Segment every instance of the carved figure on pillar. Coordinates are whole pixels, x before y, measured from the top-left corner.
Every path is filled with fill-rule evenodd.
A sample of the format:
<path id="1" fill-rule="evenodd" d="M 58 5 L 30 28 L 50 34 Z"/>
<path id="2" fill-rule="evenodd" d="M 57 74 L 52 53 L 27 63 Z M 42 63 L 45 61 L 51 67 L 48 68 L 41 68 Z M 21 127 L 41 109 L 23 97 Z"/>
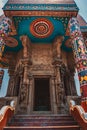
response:
<path id="1" fill-rule="evenodd" d="M 26 97 L 27 92 L 26 94 L 27 90 L 26 85 L 27 87 L 27 85 L 22 84 L 21 88 L 20 97 L 19 104 L 27 105 L 26 104 L 26 99 L 27 95 Z"/>
<path id="2" fill-rule="evenodd" d="M 28 63 L 26 62 L 25 61 L 24 66 L 23 77 L 23 81 L 21 87 L 19 99 L 20 109 L 21 107 L 22 111 L 26 111 L 27 107 L 28 97 Z M 24 61 L 23 60 L 23 62 L 24 62 Z"/>
<path id="3" fill-rule="evenodd" d="M 60 67 L 60 65 L 56 64 L 55 67 L 55 79 L 56 93 L 56 99 L 58 110 L 58 112 L 61 112 L 61 109 L 63 113 L 64 109 L 64 100 L 65 94 L 63 84 L 61 80 Z"/>
<path id="4" fill-rule="evenodd" d="M 86 103 L 87 99 L 87 51 L 84 41 L 83 37 L 81 33 L 79 24 L 76 18 L 71 18 L 69 23 L 70 33 L 72 41 L 72 46 L 74 54 L 74 56 L 77 68 L 79 78 L 81 91 L 82 95 L 82 104 L 85 110 L 87 111 L 87 107 Z"/>
<path id="5" fill-rule="evenodd" d="M 56 99 L 58 111 L 60 113 L 62 109 L 60 108 L 63 107 L 63 109 L 64 109 L 63 105 L 64 107 L 63 103 L 64 105 L 64 89 L 61 79 L 60 69 L 62 64 L 61 48 L 62 40 L 63 42 L 63 37 L 61 36 L 59 37 L 56 38 L 54 43 L 53 46 L 54 46 L 53 49 L 53 64 L 55 68 L 55 73 L 54 71 L 55 75 L 55 81 L 56 95 Z"/>
<path id="6" fill-rule="evenodd" d="M 31 53 L 31 49 L 30 42 L 28 36 L 24 35 L 22 36 L 20 37 L 22 38 L 20 38 L 22 42 L 23 48 L 24 46 L 23 53 L 23 57 L 26 58 L 30 58 Z"/>
<path id="7" fill-rule="evenodd" d="M 57 37 L 54 42 L 53 47 L 54 45 L 53 53 L 53 57 L 56 58 L 61 58 L 61 45 L 63 40 L 63 36 L 59 36 L 61 37 Z"/>
<path id="8" fill-rule="evenodd" d="M 20 37 L 22 38 L 21 39 L 23 47 L 23 59 L 21 60 L 23 67 L 23 81 L 21 87 L 19 99 L 20 109 L 22 109 L 22 111 L 27 112 L 27 108 L 28 100 L 29 96 L 28 98 L 29 90 L 28 91 L 29 87 L 29 81 L 28 77 L 29 65 L 31 65 L 31 47 L 30 42 L 28 36 L 24 35 Z"/>

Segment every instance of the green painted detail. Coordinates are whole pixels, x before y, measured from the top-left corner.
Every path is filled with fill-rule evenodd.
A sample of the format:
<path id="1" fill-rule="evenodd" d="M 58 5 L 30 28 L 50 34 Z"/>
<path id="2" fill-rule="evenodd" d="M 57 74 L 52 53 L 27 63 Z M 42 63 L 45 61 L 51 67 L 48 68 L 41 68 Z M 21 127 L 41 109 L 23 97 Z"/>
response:
<path id="1" fill-rule="evenodd" d="M 68 23 L 70 19 L 69 17 L 52 17 L 55 19 L 59 21 L 61 21 L 64 26 L 64 30 L 66 31 L 68 24 Z"/>
<path id="2" fill-rule="evenodd" d="M 22 21 L 27 20 L 31 20 L 29 19 L 34 20 L 36 18 L 40 18 L 38 17 L 32 17 L 28 16 L 30 17 L 25 16 L 27 17 L 23 16 L 25 17 L 19 16 L 14 16 L 13 19 L 17 30 L 19 25 Z M 56 20 L 62 22 L 63 25 L 65 30 L 66 30 L 68 23 L 70 19 L 69 17 L 43 17 L 46 18 L 51 19 L 49 18 L 54 19 L 54 22 Z"/>
<path id="3" fill-rule="evenodd" d="M 61 18 L 60 20 L 50 17 L 13 17 L 14 22 L 17 30 L 18 36 L 19 37 L 23 35 L 27 35 L 30 39 L 32 43 L 38 43 L 36 42 L 43 43 L 52 43 L 55 37 L 61 35 L 63 35 L 64 37 L 67 24 L 64 28 L 63 21 L 64 19 Z M 54 27 L 53 32 L 49 37 L 45 38 L 38 38 L 32 35 L 30 31 L 30 26 L 32 22 L 33 21 L 37 19 L 38 18 L 45 18 L 49 20 L 53 25 Z M 67 22 L 65 23 L 68 23 L 69 18 L 67 18 Z"/>

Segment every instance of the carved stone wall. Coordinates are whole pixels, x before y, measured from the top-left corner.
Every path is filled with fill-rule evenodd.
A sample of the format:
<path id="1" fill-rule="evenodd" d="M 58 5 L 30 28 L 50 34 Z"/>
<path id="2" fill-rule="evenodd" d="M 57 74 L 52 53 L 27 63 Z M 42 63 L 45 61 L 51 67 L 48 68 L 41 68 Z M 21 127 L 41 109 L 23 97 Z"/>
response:
<path id="1" fill-rule="evenodd" d="M 16 58 L 16 59 L 17 64 L 19 60 L 23 58 L 23 49 L 22 49 L 17 53 Z"/>
<path id="2" fill-rule="evenodd" d="M 60 46 L 57 46 L 57 48 L 56 53 L 54 53 L 56 48 L 54 46 L 56 45 L 49 43 L 51 44 L 46 44 L 38 43 L 36 44 L 32 43 L 30 47 L 26 48 L 24 47 L 16 56 L 15 64 L 16 64 L 14 71 L 14 77 L 11 76 L 10 84 L 10 88 L 7 90 L 11 92 L 11 96 L 15 96 L 16 95 L 18 98 L 18 109 L 17 107 L 18 113 L 28 113 L 28 114 L 32 113 L 33 109 L 34 88 L 34 78 L 39 77 L 41 78 L 46 77 L 44 78 L 49 77 L 50 81 L 51 105 L 53 113 L 66 113 L 67 110 L 65 110 L 65 105 L 67 105 L 65 102 L 66 98 L 65 91 L 66 87 L 64 87 L 64 83 L 62 75 L 60 71 L 61 71 L 61 66 L 64 71 L 65 76 L 66 74 L 66 70 L 63 69 L 62 65 L 64 64 L 66 68 L 72 70 L 72 64 L 70 63 L 72 60 L 71 55 L 69 55 L 69 59 L 67 61 L 67 53 L 66 53 L 62 51 L 61 50 Z M 71 73 L 71 78 L 72 80 L 70 80 L 71 84 L 70 84 L 72 89 L 70 90 L 74 91 L 72 87 L 73 87 L 73 75 Z M 28 37 L 24 36 L 26 39 L 25 43 L 28 39 Z M 57 53 L 58 50 L 60 50 L 60 53 Z M 59 40 L 56 41 L 59 43 Z M 69 84 L 66 85 L 69 87 Z M 23 44 L 26 45 L 28 44 Z M 11 88 L 12 90 L 9 89 Z M 19 88 L 19 92 L 18 90 Z M 13 93 L 14 95 L 12 95 Z M 19 79 L 21 80 L 18 80 Z"/>
<path id="3" fill-rule="evenodd" d="M 52 45 L 50 44 L 32 44 L 32 62 L 35 66 L 35 64 L 40 64 L 38 65 L 43 64 L 45 65 L 52 64 Z"/>
<path id="4" fill-rule="evenodd" d="M 68 86 L 69 86 L 70 91 L 69 91 L 68 95 L 76 96 L 77 94 L 75 84 L 74 77 L 75 69 L 76 67 L 74 58 L 73 53 L 74 52 L 68 52 L 67 55 L 67 66 L 66 77 L 68 77 L 68 82 L 66 83 L 69 83 L 65 85 Z"/>
<path id="5" fill-rule="evenodd" d="M 44 76 L 49 75 L 53 75 L 54 71 L 52 63 L 52 59 L 53 61 L 52 56 L 53 52 L 52 51 L 52 44 L 32 44 L 32 65 L 30 67 L 30 73 L 33 75 L 46 75 Z"/>
<path id="6" fill-rule="evenodd" d="M 61 49 L 62 61 L 65 66 L 67 66 L 67 52 L 66 52 L 62 50 Z"/>

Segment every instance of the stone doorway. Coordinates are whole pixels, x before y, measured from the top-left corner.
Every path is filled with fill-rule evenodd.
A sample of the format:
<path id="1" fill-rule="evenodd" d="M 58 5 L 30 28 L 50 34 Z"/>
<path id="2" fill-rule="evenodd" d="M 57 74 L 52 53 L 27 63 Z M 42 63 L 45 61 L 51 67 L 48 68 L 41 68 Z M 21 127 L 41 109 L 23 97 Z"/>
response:
<path id="1" fill-rule="evenodd" d="M 51 111 L 51 107 L 50 94 L 50 79 L 48 78 L 35 78 L 34 81 L 34 101 L 33 110 L 36 111 Z"/>

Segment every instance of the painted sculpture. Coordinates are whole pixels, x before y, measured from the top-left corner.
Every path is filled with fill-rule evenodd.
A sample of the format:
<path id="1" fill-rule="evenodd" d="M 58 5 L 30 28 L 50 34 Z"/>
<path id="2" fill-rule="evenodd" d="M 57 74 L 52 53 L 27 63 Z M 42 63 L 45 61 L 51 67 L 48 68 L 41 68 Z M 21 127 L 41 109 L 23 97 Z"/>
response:
<path id="1" fill-rule="evenodd" d="M 80 87 L 82 98 L 82 104 L 84 104 L 83 107 L 85 107 L 85 105 L 87 98 L 87 51 L 86 47 L 84 43 L 84 40 L 82 34 L 80 30 L 80 27 L 78 22 L 76 18 L 71 18 L 69 23 L 70 33 L 72 41 L 72 49 L 73 47 L 74 56 L 75 60 L 78 73 L 78 75 L 80 83 Z"/>
<path id="2" fill-rule="evenodd" d="M 5 17 L 5 19 L 4 17 L 0 23 L 0 60 L 4 51 L 5 43 L 5 37 L 9 36 L 8 35 L 8 32 L 11 30 L 9 29 L 11 24 L 11 20 L 9 18 Z"/>

